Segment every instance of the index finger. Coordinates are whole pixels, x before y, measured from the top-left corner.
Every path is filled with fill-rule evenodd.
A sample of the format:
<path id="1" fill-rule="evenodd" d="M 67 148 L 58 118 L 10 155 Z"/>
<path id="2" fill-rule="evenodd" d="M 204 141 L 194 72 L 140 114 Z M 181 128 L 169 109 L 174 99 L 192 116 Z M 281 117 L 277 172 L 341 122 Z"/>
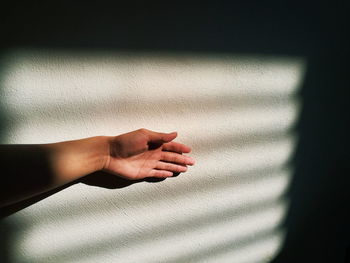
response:
<path id="1" fill-rule="evenodd" d="M 183 144 L 175 142 L 164 143 L 162 149 L 166 151 L 169 151 L 179 153 L 187 153 L 191 152 L 191 148 Z"/>

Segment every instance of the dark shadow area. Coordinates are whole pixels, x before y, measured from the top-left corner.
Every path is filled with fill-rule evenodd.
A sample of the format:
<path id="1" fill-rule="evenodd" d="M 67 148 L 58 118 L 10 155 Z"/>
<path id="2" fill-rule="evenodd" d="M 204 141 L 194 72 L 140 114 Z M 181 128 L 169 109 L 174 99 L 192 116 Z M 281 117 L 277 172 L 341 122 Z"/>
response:
<path id="1" fill-rule="evenodd" d="M 16 227 L 11 224 L 10 222 L 6 221 L 1 221 L 0 224 L 0 256 L 1 262 L 7 263 L 11 263 L 14 262 L 12 253 L 14 240 L 17 234 Z"/>
<path id="2" fill-rule="evenodd" d="M 0 194 L 1 205 L 6 205 L 11 203 L 15 200 L 22 200 L 27 196 L 31 196 L 47 188 L 51 184 L 52 176 L 52 170 L 49 164 L 49 152 L 41 147 L 33 145 L 1 145 L 0 150 L 0 155 L 1 157 L 0 162 L 1 172 L 3 176 L 1 181 Z"/>
<path id="3" fill-rule="evenodd" d="M 87 185 L 101 187 L 109 189 L 116 189 L 126 187 L 136 183 L 145 182 L 154 183 L 162 181 L 166 179 L 158 178 L 146 178 L 142 180 L 127 180 L 108 173 L 101 171 L 99 171 L 92 174 L 88 175 L 78 181 Z"/>
<path id="4" fill-rule="evenodd" d="M 3 40 L 0 45 L 5 48 L 19 47 L 30 48 L 53 48 L 79 50 L 86 49 L 146 51 L 199 52 L 214 52 L 255 53 L 278 55 L 305 55 L 321 46 L 324 40 L 322 36 L 324 29 L 331 27 L 337 17 L 333 12 L 338 12 L 337 5 L 330 6 L 326 4 L 312 5 L 299 5 L 293 1 L 277 1 L 268 3 L 254 2 L 240 3 L 229 1 L 201 1 L 200 3 L 172 4 L 161 2 L 154 2 L 120 3 L 116 4 L 99 2 L 71 2 L 59 1 L 53 2 L 37 1 L 33 3 L 19 3 L 8 6 L 2 15 L 2 30 Z"/>
<path id="5" fill-rule="evenodd" d="M 45 192 L 23 200 L 0 208 L 0 219 L 4 218 L 31 205 L 44 199 L 68 187 L 74 184 L 75 182 L 68 184 L 49 191 Z M 26 173 L 29 175 L 30 177 L 30 173 Z"/>
<path id="6" fill-rule="evenodd" d="M 349 249 L 349 217 L 347 212 L 349 199 L 348 160 L 348 98 L 345 91 L 348 85 L 349 43 L 347 36 L 349 11 L 346 5 L 342 3 L 326 2 L 300 5 L 293 1 L 234 3 L 227 1 L 203 1 L 198 4 L 186 4 L 152 3 L 148 2 L 112 5 L 102 3 L 58 1 L 54 3 L 45 1 L 13 3 L 2 10 L 0 27 L 2 36 L 0 56 L 13 48 L 56 49 L 64 49 L 74 53 L 83 50 L 122 51 L 149 51 L 196 52 L 271 55 L 288 55 L 306 58 L 308 63 L 307 75 L 300 94 L 303 100 L 303 108 L 296 131 L 300 138 L 294 158 L 295 172 L 289 193 L 291 204 L 284 226 L 287 230 L 287 235 L 283 249 L 273 263 L 296 262 L 343 262 Z M 11 262 L 8 253 L 15 230 L 6 222 L 0 222 L 1 239 L 0 262 Z M 87 177 L 85 183 L 113 189 L 128 186 L 128 182 L 118 182 L 110 177 L 92 175 Z M 46 197 L 48 193 L 31 201 L 26 201 L 4 214 L 10 214 Z M 6 133 L 6 113 L 2 111 L 0 97 L 0 136 Z M 40 162 L 37 170 L 44 174 L 46 167 Z M 1 154 L 2 161 L 11 157 L 7 154 Z M 20 181 L 24 187 L 33 182 Z M 6 170 L 1 170 L 2 178 L 6 178 Z"/>
<path id="7" fill-rule="evenodd" d="M 289 192 L 291 203 L 285 224 L 287 231 L 284 249 L 274 262 L 345 262 L 346 253 L 349 253 L 350 238 L 349 233 L 350 220 L 349 213 L 350 190 L 349 177 L 349 104 L 346 92 L 348 88 L 348 75 L 349 61 L 348 44 L 344 38 L 343 42 L 329 50 L 325 50 L 324 54 L 310 58 L 307 75 L 301 92 L 303 107 L 296 130 L 300 136 L 293 162 L 295 171 Z"/>
<path id="8" fill-rule="evenodd" d="M 142 182 L 155 183 L 165 180 L 161 178 L 146 178 L 142 180 L 130 180 L 124 179 L 108 173 L 102 171 L 98 171 L 73 182 L 43 193 L 13 204 L 8 205 L 0 208 L 0 219 L 8 216 L 31 205 L 44 199 L 60 191 L 77 183 L 83 183 L 87 185 L 101 187 L 109 189 L 114 189 L 123 188 L 129 186 L 133 184 Z M 38 182 L 36 182 L 37 185 L 44 184 L 50 177 L 47 176 L 51 174 L 48 170 L 42 175 L 47 177 L 46 178 L 42 177 L 38 178 Z M 14 179 L 16 182 L 21 181 L 26 188 L 36 189 L 30 185 L 34 182 L 24 182 L 22 176 Z M 21 192 L 22 188 L 13 182 L 11 188 L 16 187 L 16 191 Z M 1 193 L 6 197 L 6 192 L 3 188 Z M 32 179 L 30 171 L 25 174 Z M 37 170 L 41 170 L 45 172 L 45 171 L 41 165 Z M 34 156 L 35 159 L 42 160 L 39 156 Z M 177 172 L 175 175 L 175 177 L 179 175 Z"/>
<path id="9" fill-rule="evenodd" d="M 6 222 L 1 220 L 3 217 L 1 213 L 0 217 L 0 261 L 5 263 L 9 263 L 13 262 L 11 253 L 12 245 L 16 235 L 16 229 L 10 222 Z M 2 101 L 3 93 L 1 79 L 2 76 L 0 74 L 0 143 L 3 141 L 7 134 L 7 129 L 8 121 L 7 119 L 8 115 L 3 104 L 3 99 Z M 0 73 L 2 70 L 2 55 L 0 52 Z M 0 169 L 0 177 L 2 182 L 5 175 Z"/>

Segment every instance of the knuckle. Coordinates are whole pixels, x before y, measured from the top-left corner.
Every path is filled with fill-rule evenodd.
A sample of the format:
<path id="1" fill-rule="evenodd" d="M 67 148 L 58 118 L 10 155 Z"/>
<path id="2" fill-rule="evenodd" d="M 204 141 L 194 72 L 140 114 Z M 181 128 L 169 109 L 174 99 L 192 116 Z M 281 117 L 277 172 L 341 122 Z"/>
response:
<path id="1" fill-rule="evenodd" d="M 173 154 L 174 155 L 172 155 L 170 160 L 172 161 L 170 162 L 176 163 L 178 161 L 178 157 L 177 156 Z"/>

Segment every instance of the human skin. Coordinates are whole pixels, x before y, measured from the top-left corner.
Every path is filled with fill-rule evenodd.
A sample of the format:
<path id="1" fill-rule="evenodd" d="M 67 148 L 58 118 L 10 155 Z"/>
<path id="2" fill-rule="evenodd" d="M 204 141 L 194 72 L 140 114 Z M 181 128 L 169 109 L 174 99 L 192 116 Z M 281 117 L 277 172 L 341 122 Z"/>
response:
<path id="1" fill-rule="evenodd" d="M 189 147 L 183 144 L 172 141 L 177 137 L 177 133 L 160 133 L 144 129 L 134 131 L 117 136 L 99 136 L 76 140 L 48 144 L 26 145 L 12 145 L 0 146 L 1 157 L 6 155 L 6 160 L 2 159 L 1 164 L 5 172 L 14 180 L 7 180 L 3 187 L 0 201 L 0 205 L 7 205 L 47 191 L 69 183 L 97 171 L 104 171 L 129 180 L 138 180 L 150 177 L 163 178 L 172 177 L 174 173 L 187 172 L 187 165 L 194 165 L 194 159 L 183 154 L 192 151 Z M 40 173 L 38 169 L 45 160 L 48 168 Z M 30 178 L 17 177 L 22 176 L 30 175 Z"/>

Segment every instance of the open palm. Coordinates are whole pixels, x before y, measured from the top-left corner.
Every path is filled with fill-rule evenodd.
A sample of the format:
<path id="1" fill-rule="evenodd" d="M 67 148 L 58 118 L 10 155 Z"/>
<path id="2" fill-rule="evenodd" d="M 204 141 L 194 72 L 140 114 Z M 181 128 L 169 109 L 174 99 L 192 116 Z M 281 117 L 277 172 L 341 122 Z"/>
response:
<path id="1" fill-rule="evenodd" d="M 172 141 L 176 138 L 177 134 L 176 132 L 167 134 L 155 132 L 144 129 L 140 129 L 135 131 L 117 136 L 112 138 L 109 144 L 110 148 L 110 153 L 104 170 L 124 178 L 133 180 L 142 179 L 148 177 L 155 177 L 164 178 L 173 176 L 173 174 L 187 171 L 187 165 L 194 165 L 194 160 L 190 157 L 182 155 L 182 153 L 188 153 L 192 150 L 188 146 Z"/>

